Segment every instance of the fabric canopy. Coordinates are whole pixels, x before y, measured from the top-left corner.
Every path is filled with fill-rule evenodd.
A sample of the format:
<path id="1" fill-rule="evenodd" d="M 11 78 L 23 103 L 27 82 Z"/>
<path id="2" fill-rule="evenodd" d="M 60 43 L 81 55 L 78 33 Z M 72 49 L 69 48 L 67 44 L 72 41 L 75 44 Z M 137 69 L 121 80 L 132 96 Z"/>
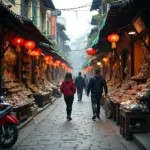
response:
<path id="1" fill-rule="evenodd" d="M 91 47 L 93 47 L 98 44 L 99 38 L 99 34 L 101 33 L 99 32 L 95 39 L 92 41 Z M 105 24 L 106 20 L 107 17 L 105 17 L 102 21 L 100 25 L 99 31 L 100 30 L 101 31 L 103 28 Z"/>

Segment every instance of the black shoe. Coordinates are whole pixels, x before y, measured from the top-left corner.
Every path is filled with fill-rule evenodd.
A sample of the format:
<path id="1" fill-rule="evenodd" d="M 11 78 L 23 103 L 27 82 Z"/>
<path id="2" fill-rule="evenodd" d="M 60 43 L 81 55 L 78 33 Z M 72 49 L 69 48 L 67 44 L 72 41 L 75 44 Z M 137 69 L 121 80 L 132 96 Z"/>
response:
<path id="1" fill-rule="evenodd" d="M 100 119 L 100 116 L 97 116 L 98 119 Z"/>
<path id="2" fill-rule="evenodd" d="M 69 116 L 67 116 L 67 121 L 69 118 Z"/>
<path id="3" fill-rule="evenodd" d="M 70 121 L 73 119 L 70 117 L 67 119 Z"/>
<path id="4" fill-rule="evenodd" d="M 92 118 L 94 121 L 96 119 L 96 115 L 95 114 Z"/>

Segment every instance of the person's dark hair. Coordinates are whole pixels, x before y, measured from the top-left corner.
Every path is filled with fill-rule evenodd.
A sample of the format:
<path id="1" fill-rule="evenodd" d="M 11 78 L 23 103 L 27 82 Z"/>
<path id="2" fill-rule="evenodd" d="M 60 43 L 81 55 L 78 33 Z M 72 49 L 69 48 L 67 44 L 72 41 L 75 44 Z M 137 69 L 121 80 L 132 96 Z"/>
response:
<path id="1" fill-rule="evenodd" d="M 63 80 L 67 81 L 67 82 L 72 80 L 72 74 L 69 72 L 67 72 L 65 76 L 65 79 Z"/>
<path id="2" fill-rule="evenodd" d="M 95 71 L 96 74 L 100 74 L 100 69 L 98 68 L 96 68 Z"/>
<path id="3" fill-rule="evenodd" d="M 86 77 L 86 74 L 83 76 Z"/>
<path id="4" fill-rule="evenodd" d="M 78 76 L 81 76 L 81 72 L 77 73 L 80 75 Z"/>

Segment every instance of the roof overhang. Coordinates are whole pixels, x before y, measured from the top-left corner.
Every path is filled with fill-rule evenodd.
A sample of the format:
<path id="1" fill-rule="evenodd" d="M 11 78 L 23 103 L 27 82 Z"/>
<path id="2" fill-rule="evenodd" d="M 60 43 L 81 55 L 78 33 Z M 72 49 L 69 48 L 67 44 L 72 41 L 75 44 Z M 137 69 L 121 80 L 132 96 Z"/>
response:
<path id="1" fill-rule="evenodd" d="M 91 11 L 99 9 L 100 6 L 102 2 L 102 0 L 93 0 L 90 10 Z"/>
<path id="2" fill-rule="evenodd" d="M 44 0 L 43 3 L 44 6 L 46 10 L 55 10 L 55 7 L 52 1 L 53 0 Z"/>

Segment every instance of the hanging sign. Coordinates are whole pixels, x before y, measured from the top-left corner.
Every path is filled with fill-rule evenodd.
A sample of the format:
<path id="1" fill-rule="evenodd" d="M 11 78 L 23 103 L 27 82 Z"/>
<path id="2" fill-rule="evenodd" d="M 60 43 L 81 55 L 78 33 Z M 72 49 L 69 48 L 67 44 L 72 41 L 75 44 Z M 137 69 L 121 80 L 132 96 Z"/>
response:
<path id="1" fill-rule="evenodd" d="M 55 36 L 56 28 L 56 20 L 55 16 L 52 16 L 51 19 L 51 36 Z"/>

